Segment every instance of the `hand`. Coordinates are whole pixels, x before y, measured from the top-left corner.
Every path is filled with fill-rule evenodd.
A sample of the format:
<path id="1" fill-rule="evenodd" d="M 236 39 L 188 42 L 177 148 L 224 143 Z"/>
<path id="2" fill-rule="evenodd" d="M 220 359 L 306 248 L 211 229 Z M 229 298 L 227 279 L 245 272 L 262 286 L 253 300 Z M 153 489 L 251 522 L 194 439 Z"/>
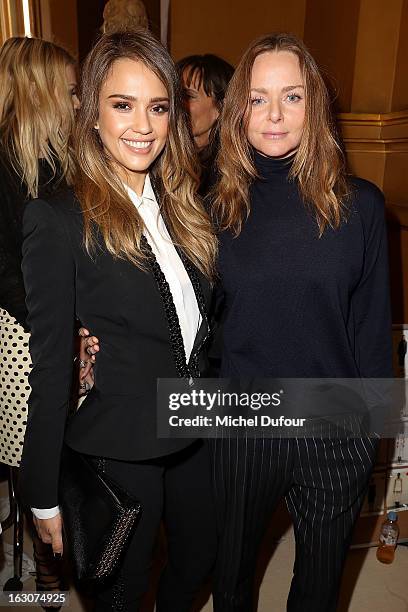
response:
<path id="1" fill-rule="evenodd" d="M 55 554 L 63 555 L 62 528 L 62 523 L 61 514 L 59 513 L 51 519 L 40 519 L 34 516 L 33 521 L 40 539 L 47 544 L 51 544 L 54 555 Z"/>
<path id="2" fill-rule="evenodd" d="M 94 336 L 89 336 L 89 331 L 85 328 L 81 327 L 79 331 L 80 341 L 79 360 L 80 358 L 79 381 L 80 386 L 79 393 L 81 396 L 94 386 L 93 366 L 96 360 L 95 353 L 99 352 L 99 340 Z M 84 389 L 83 386 L 86 382 L 88 389 Z"/>

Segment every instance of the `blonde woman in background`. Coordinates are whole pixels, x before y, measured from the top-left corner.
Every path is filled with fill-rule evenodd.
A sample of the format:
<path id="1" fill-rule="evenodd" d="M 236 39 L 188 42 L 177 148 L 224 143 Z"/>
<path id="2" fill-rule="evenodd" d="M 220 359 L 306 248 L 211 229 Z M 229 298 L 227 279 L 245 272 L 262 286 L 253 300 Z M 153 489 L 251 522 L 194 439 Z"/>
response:
<path id="1" fill-rule="evenodd" d="M 0 461 L 11 467 L 19 467 L 27 418 L 27 402 L 30 391 L 28 380 L 31 364 L 28 348 L 29 334 L 26 318 L 25 293 L 21 269 L 22 219 L 26 203 L 33 198 L 51 194 L 72 181 L 74 167 L 71 137 L 74 121 L 74 111 L 79 105 L 74 60 L 65 50 L 51 43 L 33 38 L 10 38 L 5 42 L 0 51 L 0 306 Z M 34 558 L 37 571 L 37 590 L 51 590 L 60 588 L 59 567 L 53 556 L 51 546 L 42 543 L 33 529 Z M 50 250 L 48 264 L 52 266 L 53 254 Z"/>

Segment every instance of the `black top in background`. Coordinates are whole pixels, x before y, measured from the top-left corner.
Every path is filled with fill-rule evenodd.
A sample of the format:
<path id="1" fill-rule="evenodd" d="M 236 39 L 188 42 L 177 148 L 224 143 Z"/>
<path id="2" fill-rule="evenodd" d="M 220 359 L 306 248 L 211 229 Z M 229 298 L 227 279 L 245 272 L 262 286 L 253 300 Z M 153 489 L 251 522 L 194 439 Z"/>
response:
<path id="1" fill-rule="evenodd" d="M 24 285 L 21 269 L 22 253 L 22 219 L 25 206 L 30 199 L 27 195 L 27 189 L 1 149 L 0 152 L 0 307 L 8 311 L 27 330 L 26 318 L 27 314 Z M 51 168 L 45 160 L 39 160 L 39 197 L 46 197 L 51 195 L 61 186 L 65 186 L 65 182 L 61 178 L 61 173 L 59 169 L 55 177 Z"/>

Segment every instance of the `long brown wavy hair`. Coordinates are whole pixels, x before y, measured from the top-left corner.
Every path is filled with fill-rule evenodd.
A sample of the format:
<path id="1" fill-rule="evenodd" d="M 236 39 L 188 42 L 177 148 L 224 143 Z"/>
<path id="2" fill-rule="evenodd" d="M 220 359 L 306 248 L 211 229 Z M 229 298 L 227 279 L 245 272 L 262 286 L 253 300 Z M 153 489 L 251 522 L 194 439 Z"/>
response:
<path id="1" fill-rule="evenodd" d="M 38 194 L 39 167 L 38 160 L 44 157 L 56 175 L 58 166 L 68 183 L 72 182 L 74 167 L 71 139 L 74 122 L 74 114 L 71 95 L 68 90 L 66 80 L 66 66 L 75 64 L 74 59 L 63 49 L 51 43 L 39 39 L 14 37 L 7 40 L 0 49 L 0 144 L 5 155 L 27 189 L 27 197 L 36 198 Z"/>
<path id="2" fill-rule="evenodd" d="M 196 194 L 199 178 L 199 167 L 192 139 L 189 134 L 187 120 L 181 101 L 181 91 L 176 68 L 166 49 L 145 29 L 103 35 L 86 58 L 82 71 L 81 102 L 75 133 L 75 146 L 79 167 L 75 188 L 83 212 L 86 249 L 91 253 L 95 246 L 95 228 L 99 229 L 109 252 L 114 256 L 126 259 L 143 269 L 145 265 L 145 256 L 141 249 L 143 222 L 127 193 L 94 127 L 98 119 L 99 98 L 101 89 L 115 61 L 125 58 L 141 62 L 158 77 L 167 89 L 169 100 L 169 129 L 167 142 L 163 151 L 148 170 L 158 193 L 161 212 L 175 244 L 179 246 L 190 260 L 209 278 L 213 275 L 217 243 L 209 218 Z"/>
<path id="3" fill-rule="evenodd" d="M 305 91 L 305 119 L 301 141 L 291 168 L 290 177 L 297 180 L 303 201 L 314 211 L 321 236 L 327 226 L 338 228 L 346 213 L 349 189 L 345 171 L 345 162 L 331 111 L 329 93 L 316 63 L 302 41 L 291 35 L 279 33 L 264 36 L 254 41 L 245 52 L 235 71 L 227 90 L 220 122 L 220 149 L 218 157 L 219 181 L 215 191 L 213 211 L 216 223 L 221 230 L 230 228 L 237 236 L 250 212 L 249 191 L 250 185 L 257 175 L 252 159 L 251 148 L 247 138 L 247 130 L 250 114 L 250 88 L 252 68 L 256 58 L 263 53 L 273 51 L 287 51 L 295 54 L 298 58 L 304 81 Z"/>

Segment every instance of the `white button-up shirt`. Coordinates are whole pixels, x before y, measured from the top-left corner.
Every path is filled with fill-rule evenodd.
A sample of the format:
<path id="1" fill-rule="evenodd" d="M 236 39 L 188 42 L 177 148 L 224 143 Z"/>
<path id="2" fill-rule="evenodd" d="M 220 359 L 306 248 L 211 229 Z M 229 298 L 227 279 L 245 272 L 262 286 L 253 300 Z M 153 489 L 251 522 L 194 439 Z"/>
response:
<path id="1" fill-rule="evenodd" d="M 146 175 L 142 196 L 138 196 L 129 186 L 125 185 L 127 191 L 143 221 L 144 227 L 144 234 L 150 245 L 158 263 L 169 285 L 180 324 L 187 362 L 190 357 L 196 335 L 201 323 L 201 314 L 198 307 L 196 296 L 189 277 L 181 260 L 173 244 L 161 214 L 151 183 L 149 175 Z M 42 509 L 32 508 L 32 512 L 37 518 L 44 519 L 51 518 L 57 515 L 59 511 L 59 506 L 53 508 Z"/>
<path id="2" fill-rule="evenodd" d="M 197 332 L 201 323 L 201 316 L 194 291 L 190 279 L 169 235 L 160 211 L 151 183 L 149 175 L 147 174 L 141 199 L 130 187 L 126 186 L 129 196 L 136 207 L 143 221 L 145 227 L 144 234 L 154 253 L 157 261 L 169 285 L 178 317 L 184 344 L 187 362 L 189 359 Z"/>

